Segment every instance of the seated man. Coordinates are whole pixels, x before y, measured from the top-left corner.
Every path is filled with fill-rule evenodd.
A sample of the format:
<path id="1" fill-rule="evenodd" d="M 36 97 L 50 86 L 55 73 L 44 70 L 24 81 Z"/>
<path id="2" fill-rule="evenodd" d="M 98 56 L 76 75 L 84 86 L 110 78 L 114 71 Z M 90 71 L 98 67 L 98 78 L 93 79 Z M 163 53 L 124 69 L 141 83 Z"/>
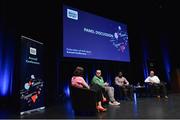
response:
<path id="1" fill-rule="evenodd" d="M 160 99 L 160 95 L 167 99 L 168 98 L 167 94 L 166 85 L 165 87 L 164 83 L 160 82 L 159 78 L 155 75 L 154 76 L 154 72 L 152 69 L 150 72 L 150 76 L 147 77 L 145 81 L 145 83 L 147 83 L 150 87 L 151 89 L 155 89 L 155 91 L 158 99 L 159 97 Z"/>
<path id="2" fill-rule="evenodd" d="M 131 99 L 132 100 L 133 93 L 133 89 L 131 85 L 129 85 L 129 83 L 125 77 L 123 77 L 123 73 L 121 72 L 119 72 L 118 76 L 115 77 L 115 86 L 116 84 L 119 88 L 121 92 L 122 90 L 124 97 L 125 95 L 125 99 L 127 100 Z"/>
<path id="3" fill-rule="evenodd" d="M 91 82 L 92 86 L 95 84 L 99 86 L 101 88 L 106 92 L 107 92 L 109 99 L 110 99 L 109 104 L 112 105 L 119 105 L 120 103 L 115 100 L 114 95 L 114 88 L 109 86 L 109 85 L 106 81 L 104 84 L 104 81 L 101 75 L 101 70 L 96 70 L 96 74 L 93 78 Z"/>

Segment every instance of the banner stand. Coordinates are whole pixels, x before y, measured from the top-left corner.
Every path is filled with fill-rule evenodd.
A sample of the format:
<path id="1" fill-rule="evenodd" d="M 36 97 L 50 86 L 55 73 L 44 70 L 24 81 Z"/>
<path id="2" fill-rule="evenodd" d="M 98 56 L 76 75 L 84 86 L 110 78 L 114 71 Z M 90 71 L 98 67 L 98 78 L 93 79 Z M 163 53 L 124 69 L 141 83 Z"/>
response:
<path id="1" fill-rule="evenodd" d="M 45 109 L 45 107 L 41 107 L 39 108 L 26 111 L 20 112 L 20 115 L 29 114 L 35 111 L 40 111 Z"/>
<path id="2" fill-rule="evenodd" d="M 20 83 L 20 115 L 27 114 L 25 113 L 30 113 L 34 111 L 39 111 L 45 109 L 44 102 L 44 82 L 43 55 L 43 43 L 27 37 L 25 36 L 21 36 L 21 60 Z"/>

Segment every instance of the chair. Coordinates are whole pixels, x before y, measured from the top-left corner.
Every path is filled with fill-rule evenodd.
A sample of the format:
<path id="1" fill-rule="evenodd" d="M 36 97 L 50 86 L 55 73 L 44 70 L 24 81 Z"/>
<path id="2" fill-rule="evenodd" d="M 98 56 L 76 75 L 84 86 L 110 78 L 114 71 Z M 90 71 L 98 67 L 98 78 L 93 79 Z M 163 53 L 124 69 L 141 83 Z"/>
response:
<path id="1" fill-rule="evenodd" d="M 114 95 L 116 100 L 121 101 L 119 100 L 124 100 L 125 99 L 123 93 L 122 89 L 119 89 L 121 88 L 117 85 L 113 85 L 114 89 Z"/>
<path id="2" fill-rule="evenodd" d="M 72 104 L 72 106 L 76 115 L 80 115 L 79 114 L 83 115 L 83 114 L 87 115 L 96 114 L 97 110 L 96 109 L 96 95 L 95 91 L 90 90 L 85 88 L 79 88 L 71 86 L 70 87 L 70 93 Z"/>
<path id="3" fill-rule="evenodd" d="M 158 86 L 154 87 L 156 86 L 151 86 L 147 83 L 145 83 L 146 93 L 150 94 L 148 96 L 152 97 L 157 96 L 157 91 L 156 93 L 157 89 L 156 91 L 157 88 L 159 91 L 160 87 Z M 163 83 L 164 85 L 168 85 L 167 84 L 166 82 L 160 82 Z"/>
<path id="4" fill-rule="evenodd" d="M 112 86 L 114 87 L 115 100 L 116 99 L 120 101 L 121 100 L 125 100 L 132 99 L 133 95 L 133 86 L 131 85 L 129 85 L 129 88 L 125 88 L 125 89 L 127 92 L 127 96 L 126 98 L 124 91 L 123 92 L 123 88 L 120 87 L 117 85 Z M 128 98 L 127 99 L 127 97 L 128 97 Z"/>

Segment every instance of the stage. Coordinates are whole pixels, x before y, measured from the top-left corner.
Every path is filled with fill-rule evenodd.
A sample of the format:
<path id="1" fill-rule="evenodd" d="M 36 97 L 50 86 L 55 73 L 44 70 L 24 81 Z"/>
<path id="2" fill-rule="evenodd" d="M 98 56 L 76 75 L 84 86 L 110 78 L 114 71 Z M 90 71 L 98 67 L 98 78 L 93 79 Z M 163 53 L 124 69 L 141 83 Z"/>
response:
<path id="1" fill-rule="evenodd" d="M 42 111 L 36 112 L 30 113 L 32 114 L 27 114 L 20 116 L 15 111 L 2 109 L 0 111 L 0 118 L 12 119 L 16 118 L 29 119 L 65 119 L 82 118 L 99 119 L 97 118 L 106 119 L 117 119 L 115 118 L 122 119 L 130 119 L 139 118 L 144 119 L 149 118 L 154 119 L 152 118 L 161 119 L 166 119 L 170 118 L 174 119 L 176 118 L 180 118 L 180 113 L 179 115 L 180 107 L 180 94 L 170 94 L 168 100 L 154 98 L 146 97 L 134 99 L 134 101 L 119 101 L 121 102 L 120 106 L 111 106 L 109 105 L 107 106 L 108 110 L 107 112 L 99 113 L 97 115 L 93 116 L 75 116 L 73 111 L 72 108 L 70 100 L 66 99 L 62 100 L 65 102 L 60 101 L 49 107 Z"/>

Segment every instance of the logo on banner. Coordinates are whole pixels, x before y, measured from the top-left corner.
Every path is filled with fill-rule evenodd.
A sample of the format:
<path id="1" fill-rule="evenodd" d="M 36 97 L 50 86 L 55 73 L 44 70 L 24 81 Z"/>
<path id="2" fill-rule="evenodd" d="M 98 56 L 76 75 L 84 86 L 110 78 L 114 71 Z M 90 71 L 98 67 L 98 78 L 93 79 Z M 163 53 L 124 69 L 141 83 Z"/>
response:
<path id="1" fill-rule="evenodd" d="M 71 19 L 78 20 L 78 12 L 74 10 L 68 9 L 67 10 L 67 17 Z"/>
<path id="2" fill-rule="evenodd" d="M 31 47 L 30 48 L 30 54 L 35 55 L 37 54 L 36 49 Z"/>

